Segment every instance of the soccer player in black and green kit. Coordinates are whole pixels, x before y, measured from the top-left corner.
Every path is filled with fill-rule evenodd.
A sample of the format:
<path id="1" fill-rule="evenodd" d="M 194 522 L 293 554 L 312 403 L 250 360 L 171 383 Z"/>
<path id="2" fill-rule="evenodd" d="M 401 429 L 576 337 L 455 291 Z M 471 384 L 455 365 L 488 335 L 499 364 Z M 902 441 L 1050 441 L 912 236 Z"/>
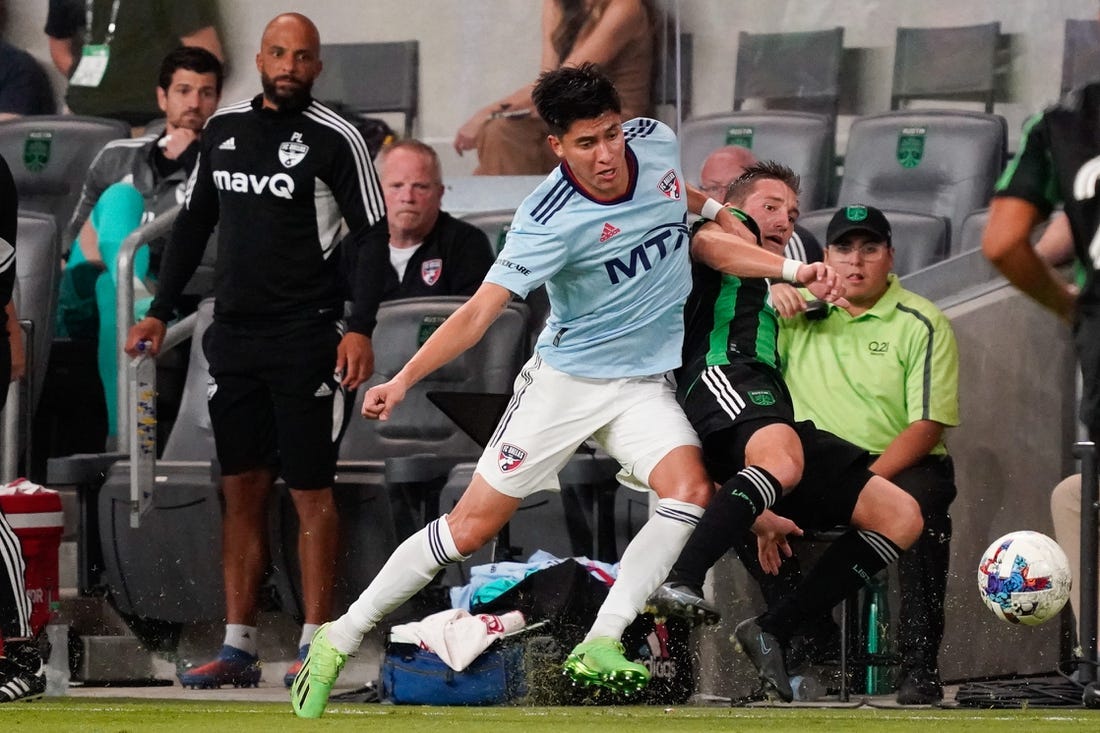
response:
<path id="1" fill-rule="evenodd" d="M 795 592 L 760 616 L 743 622 L 734 630 L 737 643 L 755 665 L 766 690 L 789 702 L 793 697 L 782 651 L 803 619 L 819 617 L 892 561 L 917 538 L 923 525 L 917 503 L 896 485 L 868 471 L 868 453 L 807 422 L 795 422 L 789 393 L 782 379 L 777 348 L 778 320 L 769 298 L 769 282 L 758 263 L 779 256 L 735 239 L 718 227 L 703 223 L 692 237 L 693 291 L 687 305 L 684 366 L 678 373 L 678 397 L 703 443 L 704 461 L 712 479 L 721 485 L 671 571 L 668 581 L 650 598 L 650 606 L 659 614 L 690 615 L 700 610 L 717 612 L 701 595 L 705 572 L 733 546 L 740 530 L 754 516 L 762 569 L 774 573 L 779 568 L 779 553 L 790 549 L 777 535 L 801 532 L 797 525 L 822 529 L 846 524 L 852 528 L 830 547 Z M 763 216 L 786 215 L 792 224 L 798 213 L 798 177 L 783 165 L 763 163 L 750 167 L 731 186 L 727 199 L 744 229 L 733 234 L 759 242 L 759 228 L 744 208 Z M 794 280 L 794 264 L 783 268 L 784 279 Z M 819 263 L 800 267 L 826 267 Z"/>

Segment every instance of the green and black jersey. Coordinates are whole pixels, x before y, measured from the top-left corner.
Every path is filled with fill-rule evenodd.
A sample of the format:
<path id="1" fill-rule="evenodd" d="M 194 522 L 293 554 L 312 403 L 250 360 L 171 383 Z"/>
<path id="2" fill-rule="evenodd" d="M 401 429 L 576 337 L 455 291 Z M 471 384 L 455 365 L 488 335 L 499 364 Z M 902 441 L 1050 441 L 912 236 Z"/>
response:
<path id="1" fill-rule="evenodd" d="M 764 278 L 744 278 L 722 273 L 699 263 L 693 263 L 693 287 L 685 308 L 685 335 L 683 355 L 683 366 L 677 376 L 681 393 L 686 395 L 706 367 L 725 365 L 737 362 L 757 362 L 778 371 L 780 367 L 777 347 L 778 317 L 770 301 L 770 282 Z M 759 227 L 745 212 L 730 207 L 731 212 L 755 234 L 759 245 Z"/>
<path id="2" fill-rule="evenodd" d="M 1071 91 L 1058 104 L 1031 118 L 1025 125 L 1018 152 L 996 184 L 995 195 L 1021 198 L 1037 206 L 1045 217 L 1058 203 L 1063 203 L 1071 225 L 1077 258 L 1085 267 L 1087 278 L 1081 292 L 1081 305 L 1100 306 L 1100 279 L 1096 276 L 1100 265 L 1100 251 L 1090 253 L 1090 248 L 1100 229 L 1100 198 L 1097 194 L 1097 185 L 1100 178 L 1100 84 L 1094 83 Z"/>

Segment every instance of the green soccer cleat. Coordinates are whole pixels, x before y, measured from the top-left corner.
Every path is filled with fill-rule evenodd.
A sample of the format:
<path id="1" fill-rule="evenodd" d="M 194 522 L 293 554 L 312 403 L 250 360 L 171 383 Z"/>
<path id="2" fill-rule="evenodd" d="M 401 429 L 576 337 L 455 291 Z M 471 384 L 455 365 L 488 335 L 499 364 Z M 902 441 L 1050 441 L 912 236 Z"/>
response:
<path id="1" fill-rule="evenodd" d="M 330 624 L 326 623 L 320 626 L 314 636 L 310 645 L 309 652 L 291 686 L 291 703 L 296 716 L 303 718 L 320 718 L 326 708 L 332 688 L 349 655 L 339 652 L 326 637 L 325 633 Z"/>
<path id="2" fill-rule="evenodd" d="M 624 648 L 620 642 L 609 637 L 597 637 L 577 645 L 569 655 L 563 665 L 564 672 L 576 683 L 586 686 L 593 685 L 626 694 L 633 694 L 642 690 L 649 682 L 650 672 L 644 665 L 627 660 L 624 655 Z"/>

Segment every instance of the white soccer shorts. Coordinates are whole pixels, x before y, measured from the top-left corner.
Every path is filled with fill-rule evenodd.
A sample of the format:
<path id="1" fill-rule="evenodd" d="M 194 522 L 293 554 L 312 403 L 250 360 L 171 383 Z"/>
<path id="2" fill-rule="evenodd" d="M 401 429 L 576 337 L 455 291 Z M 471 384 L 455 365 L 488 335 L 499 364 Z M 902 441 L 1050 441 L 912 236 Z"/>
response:
<path id="1" fill-rule="evenodd" d="M 558 489 L 557 475 L 582 443 L 590 437 L 623 466 L 618 478 L 629 487 L 647 490 L 650 473 L 663 457 L 679 446 L 700 446 L 700 441 L 675 398 L 674 389 L 667 376 L 596 379 L 571 376 L 551 367 L 537 353 L 524 366 L 514 384 L 513 396 L 477 466 L 477 471 L 495 490 L 515 498 L 523 498 L 537 490 Z"/>

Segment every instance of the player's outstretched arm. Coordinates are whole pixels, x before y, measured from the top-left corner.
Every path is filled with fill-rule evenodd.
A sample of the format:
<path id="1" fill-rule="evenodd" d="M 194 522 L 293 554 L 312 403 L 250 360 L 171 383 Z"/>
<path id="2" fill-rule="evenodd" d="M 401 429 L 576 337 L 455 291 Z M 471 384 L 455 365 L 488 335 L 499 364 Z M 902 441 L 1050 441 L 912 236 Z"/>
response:
<path id="1" fill-rule="evenodd" d="M 410 388 L 426 376 L 455 358 L 477 343 L 511 300 L 512 293 L 504 287 L 491 283 L 483 283 L 474 295 L 448 318 L 432 335 L 412 358 L 390 381 L 372 388 L 365 395 L 362 413 L 367 418 L 385 420 Z"/>

